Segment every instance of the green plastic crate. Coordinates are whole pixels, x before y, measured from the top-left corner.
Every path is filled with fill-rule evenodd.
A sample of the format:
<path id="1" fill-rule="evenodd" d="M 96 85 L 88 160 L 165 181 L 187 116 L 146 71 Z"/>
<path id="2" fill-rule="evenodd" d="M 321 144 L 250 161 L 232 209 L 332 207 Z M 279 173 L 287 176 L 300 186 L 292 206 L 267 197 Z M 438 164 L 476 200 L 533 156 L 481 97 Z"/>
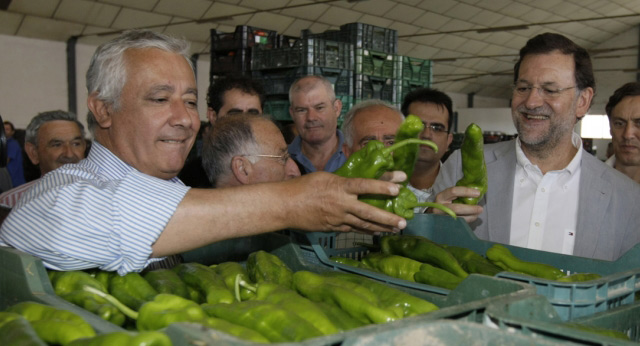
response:
<path id="1" fill-rule="evenodd" d="M 396 55 L 387 53 L 373 51 L 365 49 L 356 49 L 355 52 L 354 74 L 360 74 L 379 77 L 387 79 L 394 79 L 399 78 L 397 69 L 396 68 Z"/>
<path id="2" fill-rule="evenodd" d="M 485 312 L 485 325 L 505 329 L 514 329 L 519 330 L 524 334 L 556 341 L 595 345 L 636 345 L 640 340 L 640 302 L 615 308 L 586 317 L 576 319 L 570 322 L 598 328 L 604 328 L 625 333 L 629 337 L 630 341 L 609 337 L 570 327 L 564 325 L 562 320 L 553 307 L 544 296 L 536 295 L 516 301 L 505 302 L 505 301 L 495 303 L 489 306 Z"/>
<path id="3" fill-rule="evenodd" d="M 636 292 L 640 291 L 640 245 L 638 245 L 614 262 L 572 256 L 505 245 L 517 257 L 523 260 L 545 263 L 559 268 L 568 273 L 577 272 L 590 272 L 602 275 L 600 279 L 577 283 L 565 283 L 506 272 L 500 273 L 496 276 L 535 285 L 537 293 L 547 297 L 563 320 L 571 320 L 583 316 L 587 316 L 619 306 L 632 303 Z M 402 233 L 423 236 L 437 243 L 465 247 L 483 255 L 494 243 L 478 239 L 463 219 L 453 219 L 447 216 L 427 214 L 416 214 Z M 366 247 L 356 247 L 344 249 L 335 248 L 335 233 L 321 233 L 317 232 L 304 234 L 312 250 L 323 264 L 347 270 L 352 267 L 330 261 L 328 257 L 339 256 L 359 259 L 369 251 Z M 418 284 L 395 278 L 398 284 L 410 287 Z M 374 276 L 373 272 L 360 269 L 365 275 Z M 447 291 L 441 288 L 442 293 Z"/>
<path id="4" fill-rule="evenodd" d="M 73 312 L 84 318 L 100 334 L 124 330 L 92 313 L 66 301 L 55 294 L 41 260 L 28 254 L 9 247 L 0 247 L 0 292 L 0 311 L 22 301 L 32 301 Z"/>

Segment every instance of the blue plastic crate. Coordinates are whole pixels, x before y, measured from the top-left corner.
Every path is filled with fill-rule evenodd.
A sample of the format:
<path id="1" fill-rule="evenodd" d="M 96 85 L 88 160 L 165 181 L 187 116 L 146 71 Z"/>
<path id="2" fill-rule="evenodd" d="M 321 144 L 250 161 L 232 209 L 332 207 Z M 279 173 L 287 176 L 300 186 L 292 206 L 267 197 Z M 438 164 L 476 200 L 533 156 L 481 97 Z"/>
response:
<path id="1" fill-rule="evenodd" d="M 538 294 L 545 296 L 549 300 L 563 320 L 572 320 L 582 316 L 588 316 L 620 306 L 633 303 L 635 293 L 640 291 L 640 244 L 636 246 L 616 261 L 605 261 L 504 245 L 517 257 L 523 260 L 550 264 L 568 273 L 580 272 L 601 274 L 601 279 L 575 283 L 558 282 L 509 272 L 501 272 L 496 276 L 534 285 Z M 403 234 L 418 235 L 431 239 L 436 243 L 464 247 L 483 255 L 494 243 L 478 239 L 463 219 L 455 220 L 447 216 L 424 214 L 416 214 L 414 219 L 409 222 Z M 335 233 L 308 235 L 312 248 L 325 263 L 334 263 L 327 258 L 334 256 L 342 256 L 358 258 L 369 250 L 364 247 L 345 249 L 335 249 Z"/>

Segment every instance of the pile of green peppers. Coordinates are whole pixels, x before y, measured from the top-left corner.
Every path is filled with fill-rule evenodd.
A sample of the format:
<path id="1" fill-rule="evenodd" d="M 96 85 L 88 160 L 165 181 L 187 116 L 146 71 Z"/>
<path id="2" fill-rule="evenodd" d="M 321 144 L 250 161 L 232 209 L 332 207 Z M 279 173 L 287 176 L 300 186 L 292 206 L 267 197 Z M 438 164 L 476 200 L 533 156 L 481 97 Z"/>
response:
<path id="1" fill-rule="evenodd" d="M 419 151 L 420 145 L 430 146 L 434 151 L 438 151 L 437 145 L 431 141 L 417 139 L 424 128 L 422 121 L 419 117 L 410 114 L 401 125 L 396 134 L 396 143 L 388 147 L 379 141 L 375 140 L 370 141 L 361 149 L 352 154 L 343 165 L 333 173 L 343 177 L 378 179 L 386 172 L 399 170 L 405 172 L 408 178 L 412 175 Z M 378 195 L 362 195 L 359 199 L 364 202 L 411 220 L 414 215 L 413 210 L 417 207 L 432 207 L 440 209 L 449 215 L 455 218 L 455 213 L 450 209 L 439 204 L 429 202 L 419 203 L 414 193 L 406 187 L 408 183 L 408 179 L 401 184 L 399 195 L 393 197 Z"/>
<path id="2" fill-rule="evenodd" d="M 182 263 L 171 269 L 159 269 L 142 274 L 132 273 L 122 276 L 111 272 L 95 271 L 48 272 L 57 293 L 82 307 L 90 307 L 96 315 L 107 308 L 118 313 L 120 325 L 144 333 L 157 331 L 177 322 L 196 323 L 242 339 L 260 343 L 279 342 L 295 342 L 337 333 L 369 324 L 389 322 L 438 309 L 434 304 L 354 274 L 318 274 L 306 271 L 293 272 L 279 257 L 264 251 L 256 251 L 249 255 L 244 265 L 237 262 L 227 262 L 209 266 L 196 263 Z M 113 314 L 101 313 L 101 317 L 110 321 L 114 320 Z"/>

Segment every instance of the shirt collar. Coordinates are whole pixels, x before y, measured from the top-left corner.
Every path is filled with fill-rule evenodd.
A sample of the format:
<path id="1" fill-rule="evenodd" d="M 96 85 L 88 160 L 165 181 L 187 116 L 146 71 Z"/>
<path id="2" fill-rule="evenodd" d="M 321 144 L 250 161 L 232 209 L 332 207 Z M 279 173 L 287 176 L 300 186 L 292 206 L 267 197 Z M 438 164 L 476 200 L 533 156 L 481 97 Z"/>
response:
<path id="1" fill-rule="evenodd" d="M 572 132 L 572 145 L 578 149 L 576 154 L 570 162 L 562 171 L 566 171 L 571 175 L 575 174 L 579 169 L 582 156 L 582 141 L 580 137 L 576 132 Z M 535 169 L 536 171 L 540 171 L 537 165 L 532 164 L 525 154 L 522 149 L 521 144 L 520 137 L 515 141 L 516 149 L 516 158 L 517 164 L 523 168 L 525 172 L 530 172 L 530 170 Z"/>

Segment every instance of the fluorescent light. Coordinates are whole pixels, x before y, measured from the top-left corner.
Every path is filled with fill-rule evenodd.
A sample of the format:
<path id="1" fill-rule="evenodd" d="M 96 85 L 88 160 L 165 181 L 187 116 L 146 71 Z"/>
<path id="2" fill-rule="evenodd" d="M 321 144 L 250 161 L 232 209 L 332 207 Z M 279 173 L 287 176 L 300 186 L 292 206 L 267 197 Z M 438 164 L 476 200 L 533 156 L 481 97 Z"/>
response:
<path id="1" fill-rule="evenodd" d="M 611 139 L 609 128 L 609 121 L 607 115 L 587 115 L 581 120 L 580 131 L 582 138 L 605 139 Z"/>

